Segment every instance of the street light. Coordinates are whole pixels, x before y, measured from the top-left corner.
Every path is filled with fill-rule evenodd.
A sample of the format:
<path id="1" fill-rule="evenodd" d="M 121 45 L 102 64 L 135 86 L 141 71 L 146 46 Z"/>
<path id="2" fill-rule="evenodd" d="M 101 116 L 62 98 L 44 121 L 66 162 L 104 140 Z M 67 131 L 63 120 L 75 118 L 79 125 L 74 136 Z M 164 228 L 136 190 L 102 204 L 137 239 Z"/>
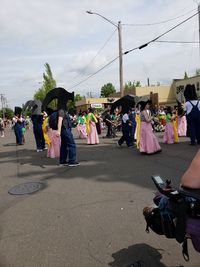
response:
<path id="1" fill-rule="evenodd" d="M 121 23 L 119 20 L 117 25 L 116 23 L 115 23 L 98 13 L 94 12 L 93 13 L 90 9 L 90 11 L 85 11 L 89 14 L 92 14 L 100 16 L 102 18 L 110 23 L 116 27 L 118 31 L 119 51 L 119 73 L 120 89 L 120 94 L 122 98 L 124 94 L 123 85 L 123 61 L 122 46 L 121 29 Z"/>

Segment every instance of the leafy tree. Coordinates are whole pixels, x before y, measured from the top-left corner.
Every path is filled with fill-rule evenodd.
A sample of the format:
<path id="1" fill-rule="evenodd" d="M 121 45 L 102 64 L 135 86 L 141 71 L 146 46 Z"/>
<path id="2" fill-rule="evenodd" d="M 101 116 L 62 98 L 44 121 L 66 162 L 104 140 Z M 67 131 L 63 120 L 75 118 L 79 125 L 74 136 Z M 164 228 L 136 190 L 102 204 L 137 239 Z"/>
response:
<path id="1" fill-rule="evenodd" d="M 133 90 L 137 87 L 141 87 L 141 82 L 140 81 L 136 81 L 134 80 L 133 82 L 129 81 L 126 83 L 125 82 L 124 91 L 126 93 L 128 93 Z"/>
<path id="2" fill-rule="evenodd" d="M 196 75 L 200 75 L 200 69 L 196 69 Z"/>
<path id="3" fill-rule="evenodd" d="M 54 78 L 53 77 L 50 65 L 47 63 L 43 66 L 45 66 L 45 69 L 46 73 L 43 73 L 43 83 L 41 87 L 35 92 L 34 99 L 43 101 L 47 93 L 51 90 L 56 87 L 56 82 Z M 51 105 L 49 105 L 53 108 L 57 107 L 56 106 L 56 101 L 52 101 Z"/>
<path id="4" fill-rule="evenodd" d="M 103 87 L 102 85 L 101 92 L 101 97 L 107 97 L 112 94 L 116 92 L 115 88 L 112 83 L 109 83 L 105 84 Z"/>
<path id="5" fill-rule="evenodd" d="M 188 79 L 189 78 L 187 72 L 185 71 L 184 75 L 184 79 Z"/>
<path id="6" fill-rule="evenodd" d="M 76 94 L 74 98 L 74 101 L 69 100 L 68 105 L 67 103 L 68 110 L 70 114 L 76 113 L 76 102 L 81 100 L 86 98 L 84 97 L 86 96 L 81 96 L 80 94 Z"/>
<path id="7" fill-rule="evenodd" d="M 8 108 L 4 108 L 4 110 L 1 110 L 0 111 L 0 117 L 3 117 L 3 111 L 4 111 L 4 116 L 9 119 L 12 119 L 14 115 L 14 111 L 12 109 Z"/>

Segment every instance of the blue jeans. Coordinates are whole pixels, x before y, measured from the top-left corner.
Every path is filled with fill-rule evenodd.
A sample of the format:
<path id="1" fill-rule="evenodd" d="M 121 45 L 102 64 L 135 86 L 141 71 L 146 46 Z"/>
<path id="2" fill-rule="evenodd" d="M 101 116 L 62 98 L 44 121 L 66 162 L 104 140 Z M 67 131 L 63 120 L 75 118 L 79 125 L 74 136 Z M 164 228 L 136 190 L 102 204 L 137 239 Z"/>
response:
<path id="1" fill-rule="evenodd" d="M 122 136 L 119 140 L 118 142 L 120 146 L 121 145 L 122 145 L 125 141 L 128 147 L 131 146 L 132 146 L 132 144 L 130 138 L 130 126 L 128 124 L 124 123 L 122 123 Z"/>
<path id="2" fill-rule="evenodd" d="M 190 115 L 190 112 L 187 116 L 187 121 L 189 130 L 189 134 L 191 142 L 191 144 L 195 144 L 197 140 L 198 145 L 199 143 L 200 145 L 200 117 L 197 121 L 194 117 L 192 113 Z"/>
<path id="3" fill-rule="evenodd" d="M 62 127 L 61 132 L 61 140 L 60 157 L 60 164 L 65 163 L 67 162 L 67 158 L 69 163 L 74 163 L 76 160 L 76 144 L 75 144 L 73 136 L 70 128 L 66 128 Z"/>
<path id="4" fill-rule="evenodd" d="M 16 138 L 16 144 L 20 144 L 19 145 L 23 144 L 23 138 L 22 129 L 22 125 L 18 123 L 17 122 L 14 126 L 14 130 Z"/>

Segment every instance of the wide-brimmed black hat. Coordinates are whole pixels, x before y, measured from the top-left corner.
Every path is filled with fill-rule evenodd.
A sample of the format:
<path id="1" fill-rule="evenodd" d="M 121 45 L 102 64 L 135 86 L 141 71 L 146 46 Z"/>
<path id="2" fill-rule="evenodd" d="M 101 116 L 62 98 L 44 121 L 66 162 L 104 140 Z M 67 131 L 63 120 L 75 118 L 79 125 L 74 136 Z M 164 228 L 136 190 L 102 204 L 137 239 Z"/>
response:
<path id="1" fill-rule="evenodd" d="M 43 101 L 42 106 L 42 110 L 45 111 L 48 105 L 52 100 L 57 99 L 57 109 L 62 109 L 67 110 L 67 104 L 68 100 L 74 100 L 74 92 L 70 93 L 66 90 L 64 88 L 58 87 L 59 88 L 55 88 L 48 92 L 44 100 Z"/>
<path id="2" fill-rule="evenodd" d="M 116 108 L 121 108 L 121 112 L 123 113 L 128 112 L 131 108 L 135 107 L 136 100 L 135 102 L 136 96 L 130 95 L 126 95 L 116 101 L 112 104 L 110 112 L 113 113 Z"/>
<path id="3" fill-rule="evenodd" d="M 23 108 L 23 110 L 27 110 L 25 109 L 31 110 L 31 114 L 34 115 L 41 115 L 42 111 L 41 112 L 42 102 L 39 100 L 30 100 L 26 102 Z"/>

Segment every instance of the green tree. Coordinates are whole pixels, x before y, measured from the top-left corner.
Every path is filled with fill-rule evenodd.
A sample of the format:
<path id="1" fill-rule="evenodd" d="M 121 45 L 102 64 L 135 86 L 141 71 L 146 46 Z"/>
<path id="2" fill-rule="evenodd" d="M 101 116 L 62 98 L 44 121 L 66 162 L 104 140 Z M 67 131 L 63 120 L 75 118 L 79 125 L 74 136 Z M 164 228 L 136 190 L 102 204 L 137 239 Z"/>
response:
<path id="1" fill-rule="evenodd" d="M 4 110 L 4 116 L 9 119 L 12 119 L 14 115 L 14 111 L 12 109 L 8 108 L 5 108 L 2 110 L 0 110 L 0 117 L 3 117 L 3 112 Z"/>
<path id="2" fill-rule="evenodd" d="M 184 75 L 184 79 L 188 79 L 189 78 L 187 72 L 185 71 Z"/>
<path id="3" fill-rule="evenodd" d="M 68 110 L 70 114 L 75 113 L 76 113 L 76 102 L 81 100 L 86 98 L 84 97 L 86 96 L 81 96 L 80 94 L 76 94 L 74 98 L 74 101 L 70 100 L 69 101 L 67 105 Z"/>
<path id="4" fill-rule="evenodd" d="M 126 83 L 125 82 L 124 91 L 125 94 L 135 90 L 136 87 L 141 87 L 141 82 L 140 81 L 136 81 L 134 80 L 133 82 L 129 81 Z"/>
<path id="5" fill-rule="evenodd" d="M 200 69 L 196 69 L 196 73 L 194 74 L 199 75 L 200 75 Z"/>
<path id="6" fill-rule="evenodd" d="M 112 94 L 116 92 L 115 88 L 112 83 L 109 83 L 105 84 L 103 87 L 102 85 L 101 91 L 101 95 L 99 96 L 103 97 L 107 97 Z"/>
<path id="7" fill-rule="evenodd" d="M 50 65 L 47 63 L 43 66 L 45 66 L 45 72 L 47 73 L 43 73 L 43 82 L 41 87 L 36 91 L 34 95 L 34 99 L 43 101 L 47 93 L 51 90 L 56 87 L 56 82 L 53 76 Z M 56 106 L 56 101 L 52 101 L 51 105 L 49 105 L 53 108 L 57 107 Z"/>

